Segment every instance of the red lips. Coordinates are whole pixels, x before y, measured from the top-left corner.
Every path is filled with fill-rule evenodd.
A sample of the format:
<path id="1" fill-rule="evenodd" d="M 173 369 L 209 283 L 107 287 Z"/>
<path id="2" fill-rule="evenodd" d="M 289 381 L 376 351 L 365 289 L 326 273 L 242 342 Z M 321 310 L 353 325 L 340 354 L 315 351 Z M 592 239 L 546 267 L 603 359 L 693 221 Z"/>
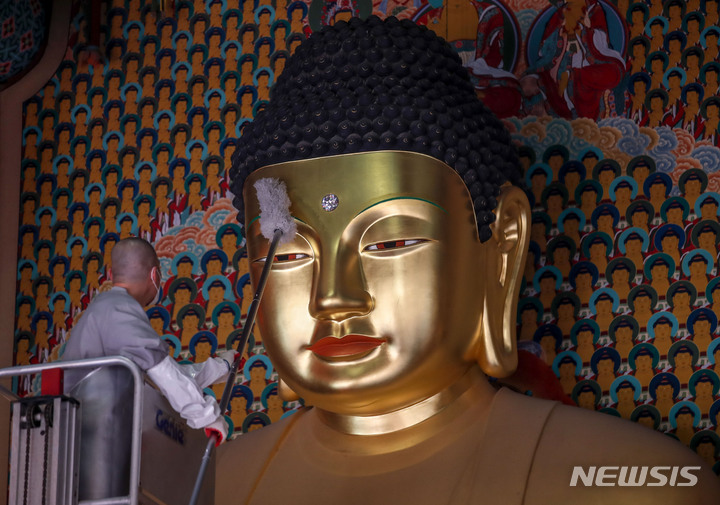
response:
<path id="1" fill-rule="evenodd" d="M 321 357 L 331 358 L 340 357 L 347 357 L 360 354 L 365 353 L 379 346 L 386 341 L 383 339 L 360 335 L 350 334 L 341 338 L 333 337 L 325 337 L 306 348 Z"/>

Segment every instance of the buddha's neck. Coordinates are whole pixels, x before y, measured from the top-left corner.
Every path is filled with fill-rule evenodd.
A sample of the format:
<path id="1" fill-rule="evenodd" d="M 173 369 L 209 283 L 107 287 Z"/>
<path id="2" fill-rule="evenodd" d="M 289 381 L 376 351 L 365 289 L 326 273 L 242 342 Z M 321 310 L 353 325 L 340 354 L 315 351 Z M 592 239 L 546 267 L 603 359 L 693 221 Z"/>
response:
<path id="1" fill-rule="evenodd" d="M 462 378 L 442 391 L 424 400 L 407 407 L 389 413 L 362 416 L 338 414 L 315 408 L 318 420 L 330 430 L 343 435 L 379 436 L 388 435 L 397 438 L 403 430 L 412 438 L 416 438 L 422 432 L 433 433 L 435 426 L 444 424 L 458 413 L 466 408 L 468 403 L 487 402 L 488 406 L 496 390 L 487 381 L 487 379 L 477 367 L 472 367 Z"/>

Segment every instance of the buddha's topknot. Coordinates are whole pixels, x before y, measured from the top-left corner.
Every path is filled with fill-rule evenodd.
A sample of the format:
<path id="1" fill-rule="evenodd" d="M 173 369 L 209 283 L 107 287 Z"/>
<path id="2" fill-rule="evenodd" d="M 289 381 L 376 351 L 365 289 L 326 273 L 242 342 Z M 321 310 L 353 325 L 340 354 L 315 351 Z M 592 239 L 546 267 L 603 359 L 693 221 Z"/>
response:
<path id="1" fill-rule="evenodd" d="M 270 102 L 244 130 L 237 149 L 232 158 L 231 186 L 240 220 L 244 222 L 243 183 L 250 173 L 264 166 L 290 161 L 352 153 L 385 150 L 410 151 L 429 155 L 449 165 L 461 175 L 471 194 L 482 242 L 489 239 L 500 185 L 507 181 L 520 186 L 522 176 L 515 149 L 508 133 L 497 118 L 480 102 L 459 57 L 446 42 L 431 31 L 408 20 L 400 21 L 393 17 L 383 20 L 373 15 L 366 20 L 354 18 L 347 22 L 342 21 L 314 33 L 298 47 L 272 89 Z"/>

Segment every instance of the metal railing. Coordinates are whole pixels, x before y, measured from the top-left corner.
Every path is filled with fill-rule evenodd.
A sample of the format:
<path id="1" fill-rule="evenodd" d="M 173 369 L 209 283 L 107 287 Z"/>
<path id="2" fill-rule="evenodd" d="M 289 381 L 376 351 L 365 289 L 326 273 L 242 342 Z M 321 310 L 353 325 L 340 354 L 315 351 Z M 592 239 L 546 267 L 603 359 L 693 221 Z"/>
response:
<path id="1" fill-rule="evenodd" d="M 96 368 L 110 366 L 119 366 L 128 369 L 133 377 L 133 402 L 132 423 L 129 495 L 125 496 L 102 499 L 81 501 L 78 505 L 138 505 L 138 499 L 140 479 L 143 395 L 142 391 L 144 380 L 144 375 L 140 368 L 129 359 L 121 356 L 112 356 L 71 361 L 59 361 L 35 365 L 24 365 L 0 369 L 0 379 L 7 377 L 14 377 L 38 374 L 44 371 L 54 369 L 61 369 L 66 370 L 73 369 Z M 0 395 L 11 401 L 15 401 L 19 399 L 15 394 L 0 385 Z"/>

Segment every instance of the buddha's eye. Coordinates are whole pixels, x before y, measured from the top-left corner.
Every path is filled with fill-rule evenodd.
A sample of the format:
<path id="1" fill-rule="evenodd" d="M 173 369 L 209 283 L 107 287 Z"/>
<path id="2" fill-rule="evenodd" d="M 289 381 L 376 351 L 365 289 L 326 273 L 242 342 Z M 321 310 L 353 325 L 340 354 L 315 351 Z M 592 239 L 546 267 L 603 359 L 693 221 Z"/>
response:
<path id="1" fill-rule="evenodd" d="M 421 239 L 409 239 L 405 240 L 397 240 L 377 243 L 369 245 L 364 248 L 364 251 L 378 251 L 401 248 L 406 247 L 420 243 L 426 241 Z"/>
<path id="2" fill-rule="evenodd" d="M 306 254 L 300 253 L 290 253 L 288 254 L 279 254 L 274 257 L 274 263 L 285 263 L 307 258 L 310 257 Z M 266 262 L 266 256 L 255 261 L 262 263 Z"/>

